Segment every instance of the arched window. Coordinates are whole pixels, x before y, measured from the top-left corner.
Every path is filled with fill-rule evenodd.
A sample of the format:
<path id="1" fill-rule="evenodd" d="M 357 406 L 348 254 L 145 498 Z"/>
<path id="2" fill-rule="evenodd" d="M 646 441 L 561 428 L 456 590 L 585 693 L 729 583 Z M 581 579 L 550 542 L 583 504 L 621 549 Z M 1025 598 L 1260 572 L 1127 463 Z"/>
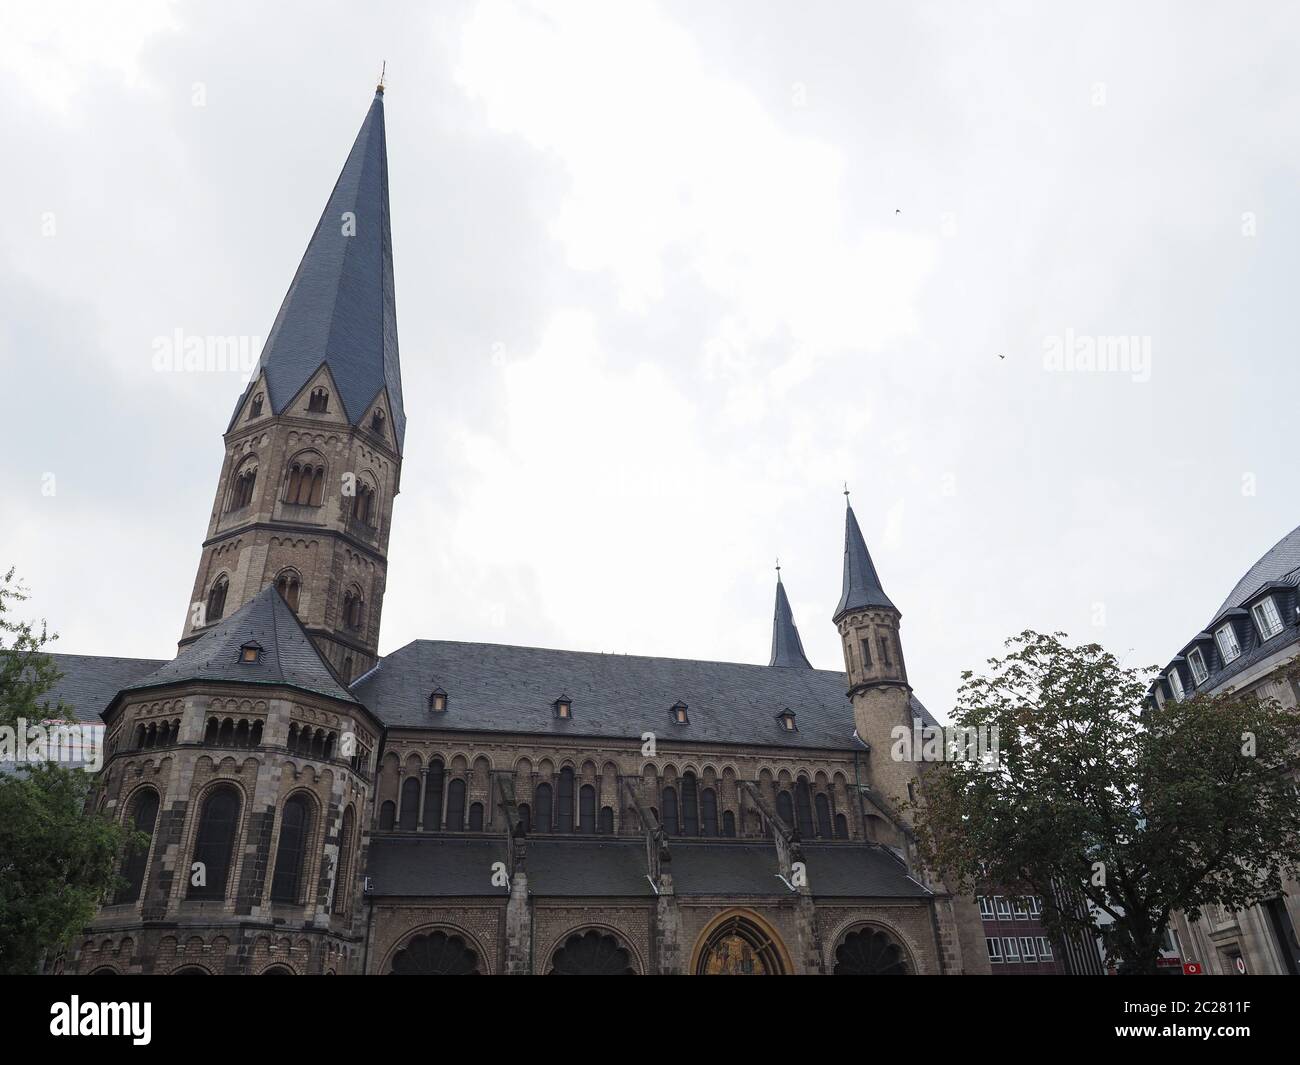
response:
<path id="1" fill-rule="evenodd" d="M 425 801 L 423 815 L 423 825 L 425 832 L 441 831 L 442 821 L 444 778 L 444 765 L 441 759 L 434 759 L 428 770 L 425 786 Z"/>
<path id="2" fill-rule="evenodd" d="M 191 877 L 188 897 L 195 899 L 221 899 L 225 898 L 241 804 L 238 792 L 228 785 L 221 785 L 210 791 L 203 803 L 192 861 L 202 864 L 203 882 L 196 884 Z"/>
<path id="3" fill-rule="evenodd" d="M 552 831 L 552 786 L 548 783 L 539 783 L 535 791 L 535 830 L 542 833 L 548 833 Z"/>
<path id="4" fill-rule="evenodd" d="M 741 916 L 734 916 L 713 929 L 700 953 L 696 971 L 696 975 L 782 975 L 784 971 L 780 950 L 767 932 L 751 921 Z"/>
<path id="5" fill-rule="evenodd" d="M 375 527 L 377 514 L 375 489 L 368 483 L 362 480 L 357 480 L 355 487 L 355 494 L 352 501 L 352 515 L 355 520 L 371 527 Z"/>
<path id="6" fill-rule="evenodd" d="M 825 793 L 818 793 L 815 797 L 815 801 L 818 835 L 823 838 L 832 838 L 833 830 L 829 799 Z"/>
<path id="7" fill-rule="evenodd" d="M 257 393 L 253 398 L 251 405 L 249 418 L 255 418 L 261 416 L 263 407 L 264 397 L 262 393 Z"/>
<path id="8" fill-rule="evenodd" d="M 681 806 L 682 834 L 686 836 L 695 836 L 699 834 L 699 819 L 697 781 L 694 773 L 688 771 L 683 776 L 681 782 Z"/>
<path id="9" fill-rule="evenodd" d="M 597 831 L 602 834 L 612 834 L 614 831 L 614 812 L 612 807 L 608 806 L 603 806 L 600 811 Z"/>
<path id="10" fill-rule="evenodd" d="M 419 810 L 420 782 L 417 776 L 408 776 L 402 783 L 401 797 L 400 830 L 405 831 L 412 831 L 416 830 Z"/>
<path id="11" fill-rule="evenodd" d="M 329 392 L 323 387 L 318 387 L 310 392 L 307 411 L 317 413 L 323 413 L 328 411 Z"/>
<path id="12" fill-rule="evenodd" d="M 376 408 L 372 414 L 370 426 L 371 431 L 376 434 L 382 436 L 384 435 L 385 414 L 382 409 Z"/>
<path id="13" fill-rule="evenodd" d="M 797 826 L 800 836 L 805 839 L 812 838 L 815 834 L 811 802 L 811 794 L 806 778 L 800 777 L 795 786 L 795 803 Z"/>
<path id="14" fill-rule="evenodd" d="M 865 928 L 850 933 L 845 937 L 835 952 L 836 963 L 833 970 L 834 975 L 908 975 L 909 969 L 903 950 L 887 933 L 875 929 Z"/>
<path id="15" fill-rule="evenodd" d="M 518 824 L 521 826 L 525 836 L 532 831 L 532 825 L 531 808 L 528 803 L 520 803 L 517 807 Z"/>
<path id="16" fill-rule="evenodd" d="M 379 827 L 381 831 L 390 831 L 394 828 L 396 805 L 391 799 L 382 803 L 380 810 Z"/>
<path id="17" fill-rule="evenodd" d="M 311 827 L 311 809 L 305 795 L 297 794 L 290 797 L 284 805 L 271 892 L 272 901 L 286 903 L 298 903 L 300 894 L 305 854 Z"/>
<path id="18" fill-rule="evenodd" d="M 553 957 L 549 975 L 635 975 L 629 952 L 611 935 L 594 930 L 583 933 L 576 933 L 568 937 Z"/>
<path id="19" fill-rule="evenodd" d="M 395 974 L 428 975 L 478 975 L 478 955 L 460 936 L 439 931 L 425 935 L 417 936 L 393 957 L 391 971 Z"/>
<path id="20" fill-rule="evenodd" d="M 585 783 L 579 790 L 579 807 L 578 828 L 580 832 L 594 834 L 596 827 L 596 795 L 594 786 Z"/>
<path id="21" fill-rule="evenodd" d="M 707 788 L 701 791 L 701 822 L 702 834 L 706 836 L 718 836 L 718 814 L 716 794 L 715 789 Z"/>
<path id="22" fill-rule="evenodd" d="M 249 506 L 252 502 L 258 470 L 257 460 L 248 457 L 242 464 L 233 480 L 227 510 L 234 511 Z"/>
<path id="23" fill-rule="evenodd" d="M 556 832 L 569 833 L 574 832 L 574 774 L 572 768 L 566 767 L 561 770 L 558 785 L 557 799 Z"/>
<path id="24" fill-rule="evenodd" d="M 848 839 L 849 835 L 847 817 L 842 813 L 835 814 L 835 837 L 839 839 Z"/>
<path id="25" fill-rule="evenodd" d="M 344 814 L 339 841 L 338 859 L 333 904 L 333 913 L 338 914 L 345 913 L 349 903 L 352 873 L 352 852 L 355 830 L 355 817 L 353 808 L 349 806 Z"/>
<path id="26" fill-rule="evenodd" d="M 789 791 L 781 790 L 776 796 L 776 808 L 778 816 L 786 823 L 787 827 L 793 828 L 795 824 L 793 801 Z"/>
<path id="27" fill-rule="evenodd" d="M 358 632 L 362 630 L 364 617 L 364 602 L 360 588 L 353 584 L 345 593 L 343 607 L 343 618 L 345 627 L 350 630 Z"/>
<path id="28" fill-rule="evenodd" d="M 723 814 L 722 833 L 724 837 L 733 838 L 736 836 L 736 826 L 734 813 L 730 810 L 725 810 Z"/>
<path id="29" fill-rule="evenodd" d="M 323 501 L 323 493 L 325 466 L 321 456 L 313 452 L 305 452 L 296 456 L 289 464 L 285 485 L 284 503 L 302 506 L 320 506 Z"/>
<path id="30" fill-rule="evenodd" d="M 301 581 L 297 570 L 288 569 L 281 572 L 276 581 L 277 590 L 291 609 L 297 614 L 299 607 Z"/>
<path id="31" fill-rule="evenodd" d="M 159 794 L 150 787 L 137 792 L 134 798 L 130 823 L 134 831 L 146 834 L 150 839 L 137 846 L 130 846 L 124 857 L 121 873 L 126 882 L 119 891 L 115 899 L 117 903 L 135 902 L 139 899 L 142 889 L 150 852 L 159 804 Z"/>
<path id="32" fill-rule="evenodd" d="M 465 827 L 464 823 L 466 796 L 466 782 L 462 779 L 453 779 L 448 787 L 447 810 L 447 830 L 456 832 L 463 831 Z"/>
<path id="33" fill-rule="evenodd" d="M 470 805 L 468 825 L 469 831 L 479 832 L 483 830 L 484 824 L 484 808 L 482 803 L 476 802 Z"/>
<path id="34" fill-rule="evenodd" d="M 219 620 L 223 617 L 228 590 L 228 578 L 223 574 L 216 579 L 211 588 L 206 605 L 205 622 L 209 624 Z"/>
<path id="35" fill-rule="evenodd" d="M 661 800 L 663 810 L 661 819 L 664 830 L 671 835 L 679 834 L 677 793 L 673 787 L 669 786 L 662 789 Z"/>

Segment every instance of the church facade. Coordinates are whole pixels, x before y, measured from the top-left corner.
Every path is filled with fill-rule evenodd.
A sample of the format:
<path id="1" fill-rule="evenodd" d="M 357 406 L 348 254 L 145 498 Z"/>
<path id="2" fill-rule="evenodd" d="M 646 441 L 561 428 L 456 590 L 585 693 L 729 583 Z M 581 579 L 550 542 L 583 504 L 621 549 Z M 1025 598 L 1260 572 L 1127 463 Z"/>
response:
<path id="1" fill-rule="evenodd" d="M 990 971 L 978 910 L 918 861 L 907 805 L 924 796 L 919 763 L 890 758 L 890 730 L 932 719 L 908 686 L 898 609 L 885 593 L 851 507 L 846 514 L 843 588 L 833 619 L 842 640 L 844 671 L 814 670 L 808 662 L 779 576 L 768 666 L 422 640 L 380 657 L 378 638 L 406 424 L 398 353 L 382 87 L 376 94 L 224 436 L 224 458 L 177 654 L 171 662 L 55 655 L 64 677 L 56 694 L 85 719 L 103 716 L 109 747 L 95 797 L 101 811 L 147 835 L 149 848 L 123 858 L 123 888 L 104 905 L 64 961 L 65 972 L 132 974 L 964 974 Z"/>

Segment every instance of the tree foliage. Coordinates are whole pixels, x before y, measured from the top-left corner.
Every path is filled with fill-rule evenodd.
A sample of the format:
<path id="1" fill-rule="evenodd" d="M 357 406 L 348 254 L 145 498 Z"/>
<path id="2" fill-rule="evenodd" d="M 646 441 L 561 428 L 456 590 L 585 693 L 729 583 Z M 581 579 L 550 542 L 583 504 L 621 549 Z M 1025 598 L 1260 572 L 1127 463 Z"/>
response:
<path id="1" fill-rule="evenodd" d="M 64 944 L 89 921 L 106 892 L 117 884 L 117 859 L 126 840 L 123 831 L 111 821 L 85 809 L 94 779 L 85 771 L 50 763 L 23 763 L 0 772 L 0 974 L 35 973 L 44 955 Z M 21 720 L 30 725 L 49 719 L 72 720 L 66 706 L 48 706 L 48 693 L 59 677 L 54 661 L 42 650 L 51 638 L 45 626 L 12 620 L 12 606 L 27 599 L 12 570 L 0 577 L 0 727 L 17 729 Z"/>
<path id="2" fill-rule="evenodd" d="M 1078 891 L 1113 921 L 1106 934 L 1107 951 L 1123 971 L 1154 972 L 1163 935 L 1173 913 L 1183 911 L 1194 921 L 1210 903 L 1238 910 L 1281 894 L 1283 879 L 1300 869 L 1300 805 L 1295 784 L 1300 758 L 1300 711 L 1246 691 L 1193 696 L 1156 705 L 1146 699 L 1154 669 L 1128 669 L 1098 644 L 1069 645 L 1064 635 L 1026 631 L 1008 639 L 1006 657 L 990 659 L 988 674 L 964 673 L 954 717 L 956 726 L 996 726 L 1000 751 L 996 770 L 974 761 L 950 761 L 926 774 L 925 803 L 917 812 L 918 833 L 928 861 L 956 874 L 966 887 L 980 880 L 1044 898 L 1044 921 L 1056 935 L 1099 932 L 1096 914 L 1069 901 Z"/>

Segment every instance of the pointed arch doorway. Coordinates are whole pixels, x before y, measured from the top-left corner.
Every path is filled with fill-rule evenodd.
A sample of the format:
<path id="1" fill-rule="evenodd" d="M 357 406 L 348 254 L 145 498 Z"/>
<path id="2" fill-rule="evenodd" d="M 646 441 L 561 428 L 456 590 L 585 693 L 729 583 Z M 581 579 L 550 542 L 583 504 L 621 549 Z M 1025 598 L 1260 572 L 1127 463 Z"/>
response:
<path id="1" fill-rule="evenodd" d="M 787 950 L 772 926 L 757 914 L 746 910 L 732 910 L 719 915 L 701 932 L 693 953 L 690 972 L 697 975 L 784 975 L 794 972 Z"/>

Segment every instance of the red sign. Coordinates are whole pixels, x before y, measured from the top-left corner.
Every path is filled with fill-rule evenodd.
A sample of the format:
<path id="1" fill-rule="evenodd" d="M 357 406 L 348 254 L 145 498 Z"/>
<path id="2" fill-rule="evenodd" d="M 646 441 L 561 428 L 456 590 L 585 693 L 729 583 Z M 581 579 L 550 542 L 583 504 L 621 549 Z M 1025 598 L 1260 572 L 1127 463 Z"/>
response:
<path id="1" fill-rule="evenodd" d="M 1202 966 L 1198 963 L 1183 963 L 1183 973 L 1186 975 L 1202 975 L 1203 971 Z"/>

